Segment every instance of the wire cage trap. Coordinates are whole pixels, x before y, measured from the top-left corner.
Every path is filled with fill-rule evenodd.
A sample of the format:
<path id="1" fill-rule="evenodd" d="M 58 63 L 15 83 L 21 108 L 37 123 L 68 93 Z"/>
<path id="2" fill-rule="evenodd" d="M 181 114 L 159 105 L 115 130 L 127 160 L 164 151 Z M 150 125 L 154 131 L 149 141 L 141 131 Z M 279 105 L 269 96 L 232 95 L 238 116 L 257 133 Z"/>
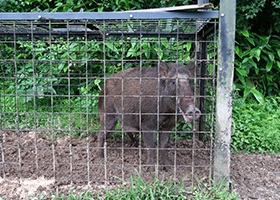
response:
<path id="1" fill-rule="evenodd" d="M 153 13 L 137 12 L 107 13 L 106 17 L 83 12 L 82 16 L 69 19 L 70 13 L 63 20 L 59 14 L 47 17 L 42 14 L 29 16 L 16 16 L 19 20 L 12 17 L 0 21 L 1 70 L 0 77 L 0 112 L 0 131 L 1 137 L 0 176 L 7 179 L 35 179 L 40 177 L 51 178 L 69 183 L 120 183 L 117 177 L 127 180 L 137 170 L 145 180 L 149 180 L 154 173 L 152 167 L 156 168 L 156 175 L 172 177 L 179 179 L 185 178 L 185 185 L 193 185 L 196 178 L 209 182 L 213 175 L 213 157 L 215 126 L 216 73 L 217 59 L 217 12 L 161 12 Z M 193 62 L 194 66 L 193 76 L 180 78 L 193 85 L 190 96 L 201 113 L 199 118 L 189 123 L 185 123 L 176 104 L 173 113 L 160 113 L 160 107 L 166 106 L 160 103 L 161 97 L 180 99 L 178 70 L 175 77 L 165 77 L 166 80 L 174 79 L 176 83 L 173 88 L 176 93 L 163 96 L 153 94 L 148 97 L 156 99 L 156 103 L 150 105 L 157 108 L 155 113 L 150 114 L 156 117 L 154 130 L 145 130 L 145 119 L 148 114 L 139 111 L 124 112 L 119 110 L 114 115 L 120 117 L 114 128 L 110 130 L 111 134 L 105 139 L 104 146 L 98 146 L 98 133 L 104 131 L 99 123 L 105 120 L 99 119 L 101 112 L 98 108 L 99 94 L 107 80 L 115 74 L 134 68 L 141 70 L 157 69 L 154 78 L 155 84 L 149 83 L 151 88 L 143 85 L 147 89 L 161 89 L 160 63 L 188 65 Z M 123 106 L 130 104 L 123 103 L 129 98 L 147 98 L 146 94 L 126 94 L 124 87 L 125 80 L 133 78 L 121 74 L 118 78 L 121 88 L 120 95 L 110 94 L 104 89 L 103 98 L 120 98 Z M 148 165 L 148 153 L 152 149 L 146 145 L 144 139 L 145 131 L 149 132 L 155 143 L 154 165 Z M 160 115 L 171 115 L 175 120 L 175 126 L 168 130 L 160 131 Z M 162 170 L 160 151 L 167 150 L 170 163 L 168 171 Z M 124 130 L 125 124 L 129 124 L 132 118 L 138 118 L 139 130 Z M 170 134 L 170 140 L 167 147 L 159 147 L 161 134 Z M 138 85 L 148 80 L 144 75 L 134 78 Z M 97 157 L 100 148 L 106 152 L 104 158 Z M 112 18 L 125 13 L 125 17 Z M 119 88 L 116 84 L 110 88 Z"/>

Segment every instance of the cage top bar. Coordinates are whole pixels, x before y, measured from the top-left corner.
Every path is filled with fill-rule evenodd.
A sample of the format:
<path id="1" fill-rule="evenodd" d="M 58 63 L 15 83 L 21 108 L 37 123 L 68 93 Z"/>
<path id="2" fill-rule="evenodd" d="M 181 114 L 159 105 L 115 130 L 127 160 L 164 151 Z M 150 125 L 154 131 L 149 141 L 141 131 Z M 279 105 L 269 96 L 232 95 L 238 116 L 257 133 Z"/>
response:
<path id="1" fill-rule="evenodd" d="M 218 18 L 219 11 L 202 11 L 188 12 L 184 11 L 164 12 L 144 12 L 146 13 L 135 11 L 131 12 L 125 11 L 127 12 L 80 12 L 48 13 L 41 12 L 43 13 L 0 13 L 0 20 L 79 20 L 96 19 L 103 20 L 110 19 L 108 20 L 117 19 L 171 19 L 194 18 Z"/>

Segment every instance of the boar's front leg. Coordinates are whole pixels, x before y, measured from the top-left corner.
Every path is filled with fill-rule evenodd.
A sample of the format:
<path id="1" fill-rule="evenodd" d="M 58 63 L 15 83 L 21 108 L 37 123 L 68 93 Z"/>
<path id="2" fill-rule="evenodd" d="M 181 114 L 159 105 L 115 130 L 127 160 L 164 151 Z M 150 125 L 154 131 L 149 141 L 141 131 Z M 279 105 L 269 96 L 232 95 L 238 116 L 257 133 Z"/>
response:
<path id="1" fill-rule="evenodd" d="M 174 125 L 174 122 L 173 124 L 171 119 L 169 122 L 160 127 L 159 138 L 159 146 L 161 149 L 159 152 L 159 161 L 160 165 L 164 165 L 161 168 L 163 171 L 164 167 L 167 172 L 170 168 L 170 164 L 168 156 L 168 150 L 167 150 L 170 138 L 170 133 L 163 131 L 171 131 Z"/>
<path id="2" fill-rule="evenodd" d="M 127 132 L 127 133 L 131 140 L 131 146 L 138 147 L 139 145 L 139 140 L 136 136 L 137 133 L 129 132 Z"/>
<path id="3" fill-rule="evenodd" d="M 98 157 L 104 158 L 104 149 L 105 133 L 106 130 L 106 139 L 110 133 L 115 127 L 117 122 L 116 116 L 114 115 L 106 115 L 106 123 L 105 125 L 104 119 L 104 115 L 101 115 L 100 113 L 100 118 L 101 128 L 98 135 Z"/>

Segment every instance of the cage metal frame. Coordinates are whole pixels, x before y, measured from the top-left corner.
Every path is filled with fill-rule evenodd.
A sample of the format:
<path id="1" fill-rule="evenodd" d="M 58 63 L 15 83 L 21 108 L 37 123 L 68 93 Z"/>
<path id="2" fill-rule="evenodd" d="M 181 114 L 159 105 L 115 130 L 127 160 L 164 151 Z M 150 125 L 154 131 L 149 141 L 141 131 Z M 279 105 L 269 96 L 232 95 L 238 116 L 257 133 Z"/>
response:
<path id="1" fill-rule="evenodd" d="M 179 11 L 173 12 L 146 12 L 143 16 L 143 12 L 139 12 L 119 12 L 111 13 L 113 12 L 95 13 L 0 13 L 0 19 L 4 21 L 6 20 L 11 21 L 34 20 L 38 21 L 59 20 L 77 20 L 84 21 L 94 19 L 106 20 L 111 19 L 113 20 L 118 19 L 122 20 L 123 19 L 170 19 L 189 19 L 193 18 L 202 19 L 217 19 L 220 17 L 218 11 L 207 11 L 185 12 Z M 226 172 L 228 173 L 220 175 L 214 174 L 215 179 L 216 177 L 216 182 L 220 181 L 224 179 L 229 176 L 229 171 Z M 211 31 L 203 32 L 204 37 L 208 35 Z M 222 34 L 224 37 L 220 38 L 222 43 L 227 37 Z M 214 161 L 214 168 L 216 169 L 222 166 L 216 166 Z M 226 156 L 221 159 L 227 160 L 230 158 Z M 202 52 L 202 60 L 205 56 L 205 52 Z M 215 153 L 218 157 L 215 157 L 215 160 L 220 159 L 218 154 Z M 90 182 L 89 173 L 89 167 L 88 170 L 88 182 Z M 2 142 L 2 158 L 3 156 L 3 140 Z M 71 175 L 72 177 L 72 165 L 70 166 Z M 21 163 L 20 156 L 20 151 L 19 154 L 19 163 Z M 219 67 L 218 73 L 223 70 Z M 4 157 L 1 162 L 4 166 Z M 226 151 L 222 150 L 220 151 L 228 152 L 229 147 L 227 146 L 228 149 Z M 70 160 L 72 153 L 70 147 Z M 53 163 L 54 171 L 56 163 Z M 87 152 L 90 150 L 88 145 Z M 218 48 L 218 51 L 221 51 L 221 48 Z M 221 28 L 223 29 L 224 28 L 220 26 L 219 32 Z M 219 141 L 216 137 L 216 142 Z M 217 98 L 217 105 L 219 101 Z M 199 124 L 203 123 L 201 120 Z M 89 159 L 87 164 L 89 166 Z M 201 69 L 205 69 L 205 66 Z M 217 110 L 217 116 L 219 113 Z M 71 139 L 71 133 L 70 135 L 70 141 Z M 216 150 L 216 144 L 215 146 L 215 152 Z M 219 82 L 217 86 L 219 87 Z M 217 87 L 218 93 L 219 89 Z M 202 47 L 203 50 L 205 47 Z M 229 166 L 226 166 L 227 169 Z M 224 14 L 221 16 L 225 16 Z M 68 83 L 70 84 L 70 80 Z"/>

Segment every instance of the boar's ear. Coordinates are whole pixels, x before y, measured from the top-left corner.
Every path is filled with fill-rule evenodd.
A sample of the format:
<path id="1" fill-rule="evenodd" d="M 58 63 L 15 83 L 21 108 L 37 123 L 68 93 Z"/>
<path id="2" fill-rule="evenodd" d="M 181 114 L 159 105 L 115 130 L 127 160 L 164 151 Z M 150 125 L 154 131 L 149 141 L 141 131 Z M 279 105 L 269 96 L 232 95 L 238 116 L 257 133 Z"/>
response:
<path id="1" fill-rule="evenodd" d="M 159 64 L 160 70 L 160 76 L 163 77 L 167 77 L 168 75 L 169 70 L 169 66 L 164 62 L 160 62 L 160 66 Z"/>
<path id="2" fill-rule="evenodd" d="M 195 75 L 195 61 L 192 61 L 187 65 L 187 69 L 190 75 L 190 77 L 194 77 Z"/>

